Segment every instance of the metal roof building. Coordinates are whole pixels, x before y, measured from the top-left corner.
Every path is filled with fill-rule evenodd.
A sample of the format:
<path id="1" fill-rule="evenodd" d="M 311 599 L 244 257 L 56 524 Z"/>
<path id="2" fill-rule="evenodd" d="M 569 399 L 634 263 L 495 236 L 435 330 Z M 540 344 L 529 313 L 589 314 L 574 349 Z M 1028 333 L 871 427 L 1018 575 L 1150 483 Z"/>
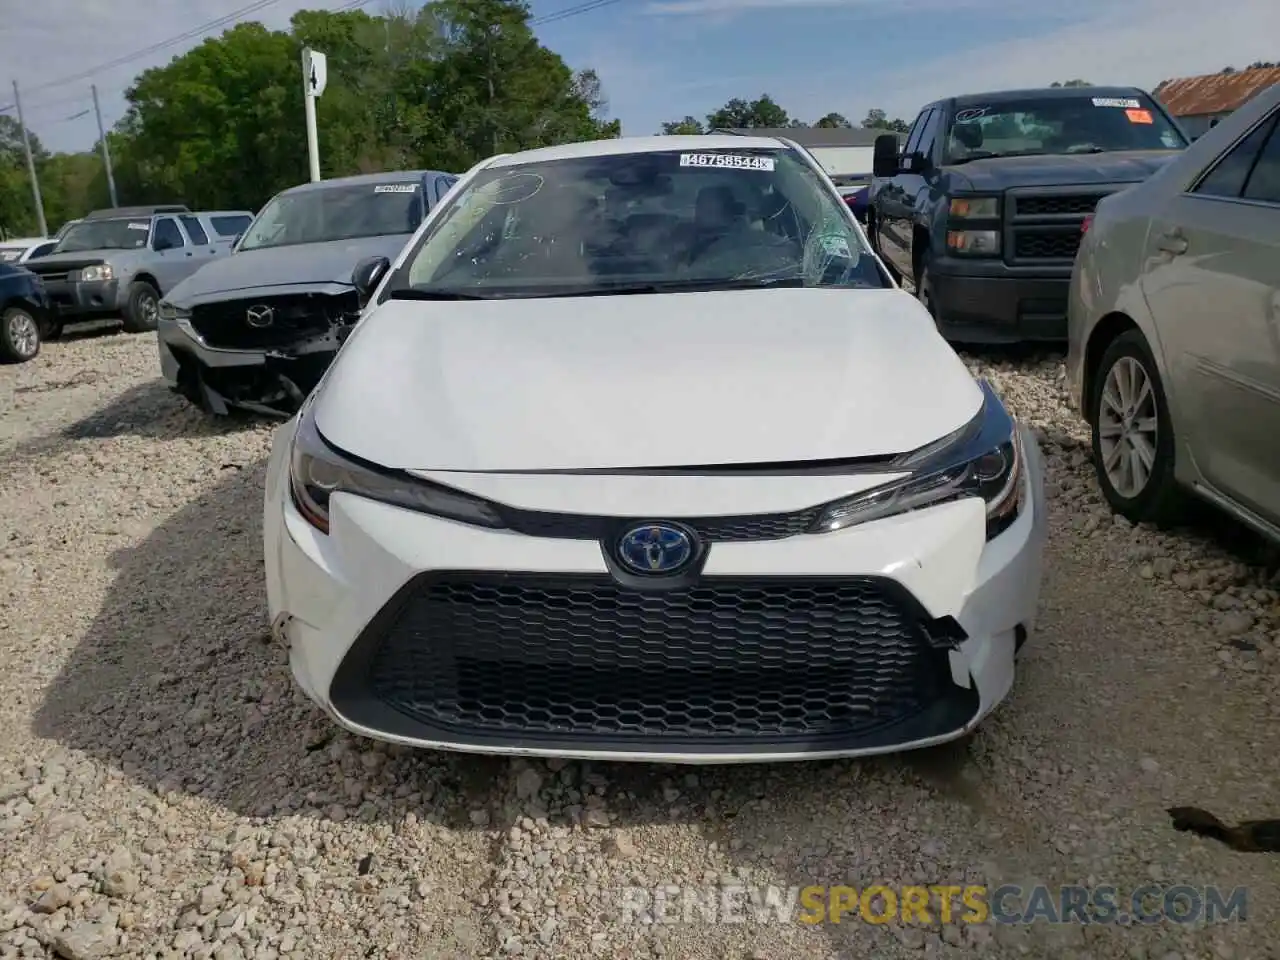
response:
<path id="1" fill-rule="evenodd" d="M 1247 70 L 1167 80 L 1158 85 L 1153 93 L 1179 121 L 1191 136 L 1200 136 L 1215 122 L 1228 116 L 1263 90 L 1280 82 L 1280 68 L 1257 68 Z"/>
<path id="2" fill-rule="evenodd" d="M 890 131 L 864 128 L 785 127 L 781 128 L 761 128 L 733 129 L 726 132 L 742 135 L 788 138 L 808 149 L 831 176 L 871 174 L 873 147 L 876 137 Z"/>

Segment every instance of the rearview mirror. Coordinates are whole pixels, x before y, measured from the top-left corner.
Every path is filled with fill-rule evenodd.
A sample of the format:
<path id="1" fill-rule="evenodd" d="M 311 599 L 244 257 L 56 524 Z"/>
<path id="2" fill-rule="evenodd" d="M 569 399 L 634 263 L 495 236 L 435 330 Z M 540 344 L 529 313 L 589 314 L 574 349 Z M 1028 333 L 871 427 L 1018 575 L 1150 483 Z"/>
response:
<path id="1" fill-rule="evenodd" d="M 367 301 L 374 293 L 390 268 L 390 262 L 388 258 L 381 256 L 372 256 L 359 261 L 353 271 L 352 278 L 352 283 L 362 303 Z"/>
<path id="2" fill-rule="evenodd" d="M 900 163 L 898 139 L 898 135 L 890 133 L 878 136 L 874 142 L 873 151 L 873 175 L 878 178 L 887 178 L 896 176 L 900 170 Z"/>

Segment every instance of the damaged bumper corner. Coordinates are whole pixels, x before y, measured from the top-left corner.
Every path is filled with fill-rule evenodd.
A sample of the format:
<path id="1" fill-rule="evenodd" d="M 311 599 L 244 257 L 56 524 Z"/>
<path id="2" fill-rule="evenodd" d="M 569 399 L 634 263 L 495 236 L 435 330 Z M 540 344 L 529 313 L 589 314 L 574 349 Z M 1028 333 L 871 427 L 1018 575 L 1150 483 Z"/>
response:
<path id="1" fill-rule="evenodd" d="M 211 346 L 184 320 L 160 319 L 157 331 L 161 373 L 172 389 L 211 414 L 224 416 L 237 409 L 286 418 L 294 414 L 329 366 L 350 329 L 349 325 L 333 325 L 328 331 L 300 338 L 290 345 L 266 349 L 249 349 Z"/>

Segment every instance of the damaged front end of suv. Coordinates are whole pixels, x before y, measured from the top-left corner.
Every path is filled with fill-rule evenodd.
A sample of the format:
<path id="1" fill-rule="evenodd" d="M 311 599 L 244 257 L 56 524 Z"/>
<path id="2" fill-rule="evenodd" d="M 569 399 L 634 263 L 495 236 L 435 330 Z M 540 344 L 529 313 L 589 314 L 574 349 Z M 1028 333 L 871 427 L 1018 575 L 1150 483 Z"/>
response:
<path id="1" fill-rule="evenodd" d="M 275 416 L 291 417 L 320 379 L 359 317 L 361 304 L 354 288 L 334 284 L 316 289 L 266 292 L 180 307 L 167 301 L 161 305 L 160 349 L 162 372 L 176 391 L 211 414 L 226 415 L 233 408 Z"/>
<path id="2" fill-rule="evenodd" d="M 271 199 L 235 244 L 230 256 L 208 263 L 170 290 L 160 305 L 158 328 L 160 366 L 169 386 L 211 414 L 224 415 L 236 410 L 291 417 L 321 378 L 359 318 L 362 302 L 351 275 L 356 265 L 371 258 L 393 260 L 458 177 L 438 171 L 396 171 L 308 183 L 281 192 Z"/>

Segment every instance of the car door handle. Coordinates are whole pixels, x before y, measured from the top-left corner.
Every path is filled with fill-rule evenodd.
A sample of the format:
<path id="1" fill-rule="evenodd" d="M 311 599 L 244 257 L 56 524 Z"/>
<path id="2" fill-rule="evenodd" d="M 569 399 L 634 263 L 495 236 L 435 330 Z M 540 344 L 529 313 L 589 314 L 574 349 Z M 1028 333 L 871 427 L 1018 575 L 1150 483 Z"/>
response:
<path id="1" fill-rule="evenodd" d="M 1157 245 L 1160 250 L 1176 256 L 1186 252 L 1188 245 L 1187 241 L 1180 230 L 1175 229 L 1161 234 L 1157 241 Z"/>
<path id="2" fill-rule="evenodd" d="M 189 257 L 193 256 L 193 253 L 191 251 L 187 251 L 186 254 L 187 257 Z"/>

